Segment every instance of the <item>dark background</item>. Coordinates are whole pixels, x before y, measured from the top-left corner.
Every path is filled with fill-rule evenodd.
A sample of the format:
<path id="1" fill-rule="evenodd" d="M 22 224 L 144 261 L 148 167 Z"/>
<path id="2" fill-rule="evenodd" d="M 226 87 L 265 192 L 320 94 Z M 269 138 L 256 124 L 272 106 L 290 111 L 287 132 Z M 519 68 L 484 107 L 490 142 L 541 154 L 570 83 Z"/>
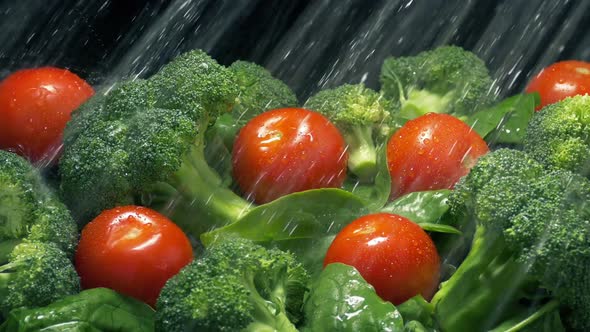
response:
<path id="1" fill-rule="evenodd" d="M 303 100 L 318 89 L 343 83 L 363 81 L 378 89 L 378 72 L 383 59 L 390 55 L 408 55 L 443 44 L 455 44 L 475 52 L 486 62 L 496 82 L 498 95 L 506 95 L 521 90 L 530 76 L 549 63 L 562 59 L 590 60 L 590 1 L 528 1 L 394 0 L 284 0 L 220 0 L 214 1 L 104 0 L 0 0 L 0 78 L 17 69 L 32 66 L 51 65 L 69 68 L 95 85 L 103 85 L 124 77 L 147 76 L 172 57 L 188 49 L 203 48 L 224 65 L 239 59 L 249 60 L 263 65 L 289 84 Z"/>

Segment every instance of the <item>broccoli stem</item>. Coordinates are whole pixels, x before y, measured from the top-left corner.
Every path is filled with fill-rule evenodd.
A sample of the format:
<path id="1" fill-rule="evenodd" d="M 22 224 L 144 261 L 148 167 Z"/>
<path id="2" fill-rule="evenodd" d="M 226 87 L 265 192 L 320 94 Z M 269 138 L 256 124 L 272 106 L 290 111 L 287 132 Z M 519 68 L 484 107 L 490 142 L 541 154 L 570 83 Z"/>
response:
<path id="1" fill-rule="evenodd" d="M 377 172 L 377 154 L 375 144 L 372 137 L 373 131 L 372 127 L 368 126 L 354 126 L 347 130 L 344 136 L 345 140 L 348 145 L 348 155 L 349 153 L 348 166 L 349 170 L 358 177 L 359 181 L 366 183 L 372 182 Z"/>
<path id="2" fill-rule="evenodd" d="M 296 332 L 298 331 L 291 321 L 289 319 L 284 309 L 284 297 L 281 298 L 280 294 L 276 294 L 276 289 L 271 292 L 271 299 L 265 299 L 258 291 L 253 275 L 247 275 L 245 283 L 250 291 L 250 295 L 251 301 L 254 305 L 254 309 L 252 316 L 255 322 L 249 324 L 245 331 L 252 332 Z M 278 300 L 278 303 L 274 302 Z"/>
<path id="3" fill-rule="evenodd" d="M 196 238 L 203 232 L 235 222 L 251 208 L 252 204 L 235 193 L 224 185 L 218 174 L 207 164 L 204 152 L 203 138 L 205 125 L 202 125 L 194 145 L 185 154 L 180 168 L 164 183 L 159 183 L 151 189 L 151 193 L 157 197 L 156 204 L 149 204 L 153 207 L 167 215 L 189 233 Z"/>
<path id="4" fill-rule="evenodd" d="M 531 324 L 542 318 L 547 314 L 559 308 L 560 304 L 559 300 L 552 300 L 543 305 L 543 306 L 532 314 L 526 316 L 526 318 L 520 321 L 514 325 L 507 329 L 500 329 L 502 330 L 495 329 L 490 332 L 517 332 L 522 330 L 526 328 Z M 520 317 L 516 318 L 519 319 Z"/>
<path id="5" fill-rule="evenodd" d="M 453 98 L 453 90 L 443 95 L 439 95 L 425 90 L 411 90 L 408 94 L 408 99 L 401 99 L 401 108 L 400 113 L 403 118 L 412 119 L 430 113 L 448 113 L 448 108 Z"/>
<path id="6" fill-rule="evenodd" d="M 504 310 L 518 300 L 518 291 L 524 287 L 527 266 L 517 262 L 511 252 L 506 248 L 504 239 L 501 234 L 496 234 L 482 226 L 478 226 L 474 236 L 471 249 L 468 255 L 450 279 L 442 284 L 440 289 L 431 301 L 435 307 L 435 318 L 443 331 L 464 331 L 487 330 L 496 325 L 498 320 L 504 315 Z"/>

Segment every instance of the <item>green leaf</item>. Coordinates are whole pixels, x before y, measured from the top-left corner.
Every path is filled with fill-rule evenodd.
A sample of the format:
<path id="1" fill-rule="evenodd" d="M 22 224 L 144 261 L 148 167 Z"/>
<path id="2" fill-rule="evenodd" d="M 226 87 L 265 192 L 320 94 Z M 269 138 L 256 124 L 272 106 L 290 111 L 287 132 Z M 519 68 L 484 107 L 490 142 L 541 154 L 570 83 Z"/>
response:
<path id="1" fill-rule="evenodd" d="M 471 126 L 479 135 L 485 138 L 487 142 L 495 144 L 520 144 L 524 137 L 529 122 L 532 117 L 539 98 L 536 92 L 531 94 L 521 94 L 510 97 L 504 100 L 498 104 L 488 109 L 472 114 L 465 122 Z"/>
<path id="2" fill-rule="evenodd" d="M 444 214 L 448 211 L 449 207 L 447 203 L 447 200 L 452 190 L 444 189 L 438 190 L 415 192 L 404 195 L 389 203 L 381 209 L 381 212 L 386 212 L 400 215 L 409 219 L 418 224 L 423 224 L 427 225 L 438 224 Z"/>
<path id="3" fill-rule="evenodd" d="M 420 227 L 426 231 L 430 232 L 443 233 L 460 235 L 463 233 L 455 227 L 448 225 L 432 223 L 419 223 Z"/>
<path id="4" fill-rule="evenodd" d="M 388 201 L 391 191 L 391 180 L 386 158 L 386 146 L 384 145 L 378 148 L 377 155 L 378 157 L 377 162 L 378 170 L 373 183 L 365 184 L 351 177 L 347 178 L 343 186 L 344 189 L 352 193 L 362 199 L 367 204 L 369 211 L 376 211 L 382 208 Z"/>
<path id="5" fill-rule="evenodd" d="M 404 327 L 402 317 L 393 304 L 383 300 L 376 294 L 374 288 L 364 280 L 360 274 L 354 267 L 338 263 L 328 265 L 317 279 L 312 283 L 309 295 L 304 305 L 305 324 L 300 330 L 304 332 L 311 331 L 393 331 L 403 331 Z"/>
<path id="6" fill-rule="evenodd" d="M 46 331 L 120 331 L 133 332 L 154 331 L 154 310 L 144 303 L 106 288 L 95 288 L 87 290 L 75 295 L 64 298 L 45 307 L 29 309 L 21 308 L 11 311 L 6 320 L 0 327 L 0 332 L 8 332 L 17 331 L 21 332 Z"/>
<path id="7" fill-rule="evenodd" d="M 434 314 L 434 306 L 425 300 L 421 295 L 417 295 L 397 306 L 398 310 L 402 316 L 405 322 L 408 322 L 405 329 L 410 330 L 409 326 L 413 326 L 412 331 L 426 331 L 435 327 Z"/>
<path id="8" fill-rule="evenodd" d="M 217 236 L 232 233 L 257 242 L 270 242 L 290 239 L 311 238 L 318 237 L 336 232 L 356 218 L 368 213 L 366 203 L 360 198 L 345 190 L 333 188 L 326 188 L 299 192 L 287 195 L 268 203 L 256 207 L 250 210 L 236 222 L 201 235 L 201 240 L 205 246 L 213 242 Z"/>

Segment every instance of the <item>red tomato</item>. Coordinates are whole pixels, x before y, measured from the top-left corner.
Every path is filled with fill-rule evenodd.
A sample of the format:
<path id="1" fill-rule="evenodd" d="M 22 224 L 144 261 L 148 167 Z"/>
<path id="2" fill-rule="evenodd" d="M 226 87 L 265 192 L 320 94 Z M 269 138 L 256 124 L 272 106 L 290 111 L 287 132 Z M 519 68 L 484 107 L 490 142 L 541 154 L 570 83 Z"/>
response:
<path id="1" fill-rule="evenodd" d="M 0 148 L 10 150 L 28 158 L 32 161 L 44 165 L 52 164 L 60 152 L 62 133 L 65 126 L 70 117 L 70 113 L 94 94 L 93 88 L 76 75 L 67 70 L 49 67 L 20 70 L 10 75 L 0 83 Z"/>
<path id="2" fill-rule="evenodd" d="M 445 114 L 430 113 L 409 121 L 390 138 L 387 147 L 388 166 L 392 183 L 392 199 L 411 192 L 440 189 L 452 188 L 461 177 L 467 174 L 474 165 L 479 157 L 489 152 L 489 148 L 483 139 L 466 124 L 455 117 Z"/>
<path id="3" fill-rule="evenodd" d="M 165 282 L 193 259 L 192 247 L 188 239 L 181 229 L 164 216 L 148 208 L 137 206 L 126 206 L 104 211 L 83 229 L 75 257 L 75 265 L 81 279 L 82 288 L 107 287 L 136 298 L 154 306 L 160 291 Z"/>
<path id="4" fill-rule="evenodd" d="M 232 153 L 233 174 L 238 185 L 247 197 L 258 203 L 265 203 L 287 194 L 310 189 L 341 186 L 345 178 L 348 156 L 344 140 L 337 128 L 326 118 L 319 113 L 300 108 L 284 108 L 265 112 L 255 117 L 242 128 L 236 139 Z"/>
<path id="5" fill-rule="evenodd" d="M 541 99 L 541 103 L 535 110 L 539 110 L 545 106 L 559 101 L 567 97 L 586 94 L 590 94 L 590 63 L 581 61 L 570 60 L 555 63 L 545 68 L 534 77 L 526 88 L 526 92 L 539 92 Z"/>
<path id="6" fill-rule="evenodd" d="M 378 213 L 364 216 L 357 219 L 342 229 L 336 236 L 328 250 L 324 262 L 324 266 L 336 262 L 347 264 L 355 267 L 367 282 L 373 286 L 380 297 L 396 305 L 404 302 L 414 296 L 420 294 L 429 301 L 437 288 L 440 274 L 440 259 L 433 241 L 420 226 L 401 216 L 387 213 Z"/>

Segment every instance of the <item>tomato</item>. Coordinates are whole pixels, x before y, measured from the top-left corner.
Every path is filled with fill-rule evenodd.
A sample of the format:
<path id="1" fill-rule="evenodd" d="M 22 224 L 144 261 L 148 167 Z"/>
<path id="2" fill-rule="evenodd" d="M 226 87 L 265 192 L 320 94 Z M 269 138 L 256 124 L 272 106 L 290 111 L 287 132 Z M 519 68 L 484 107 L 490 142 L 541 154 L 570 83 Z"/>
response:
<path id="1" fill-rule="evenodd" d="M 421 294 L 425 299 L 429 300 L 437 289 L 440 275 L 440 258 L 433 242 L 426 232 L 418 225 L 408 219 L 398 215 L 386 213 L 375 213 L 358 218 L 345 227 L 337 234 L 327 252 L 323 265 L 338 262 L 354 266 L 368 283 L 372 285 L 380 297 L 396 305 L 404 302 L 414 296 Z"/>
<path id="2" fill-rule="evenodd" d="M 52 164 L 60 153 L 63 129 L 70 118 L 70 113 L 94 94 L 93 88 L 81 78 L 67 70 L 50 67 L 20 70 L 10 75 L 0 83 L 0 148 L 13 151 L 41 165 Z"/>
<path id="3" fill-rule="evenodd" d="M 86 289 L 100 287 L 106 287 L 136 298 L 154 306 L 160 291 L 165 282 L 193 259 L 192 247 L 187 237 L 178 226 L 164 216 L 148 208 L 137 206 L 123 206 L 104 211 L 97 217 L 83 228 L 75 257 L 75 266 L 80 276 L 82 287 Z"/>
<path id="4" fill-rule="evenodd" d="M 540 72 L 531 80 L 526 88 L 526 92 L 538 92 L 541 98 L 541 104 L 537 106 L 536 110 L 539 110 L 545 106 L 559 101 L 567 97 L 586 94 L 590 94 L 590 62 L 571 60 L 555 63 L 545 68 Z"/>
<path id="5" fill-rule="evenodd" d="M 483 139 L 466 124 L 460 120 L 448 114 L 442 114 L 430 113 L 409 121 L 392 136 L 388 142 L 387 149 L 388 166 L 392 183 L 392 199 L 411 192 L 452 188 L 461 177 L 467 174 L 474 165 L 479 157 L 489 152 L 489 148 Z"/>
<path id="6" fill-rule="evenodd" d="M 232 154 L 233 173 L 238 186 L 247 197 L 258 203 L 265 203 L 287 194 L 317 188 L 340 187 L 345 180 L 348 156 L 344 139 L 338 130 L 327 118 L 316 112 L 300 108 L 283 108 L 265 112 L 252 119 L 241 129 L 236 138 Z"/>

